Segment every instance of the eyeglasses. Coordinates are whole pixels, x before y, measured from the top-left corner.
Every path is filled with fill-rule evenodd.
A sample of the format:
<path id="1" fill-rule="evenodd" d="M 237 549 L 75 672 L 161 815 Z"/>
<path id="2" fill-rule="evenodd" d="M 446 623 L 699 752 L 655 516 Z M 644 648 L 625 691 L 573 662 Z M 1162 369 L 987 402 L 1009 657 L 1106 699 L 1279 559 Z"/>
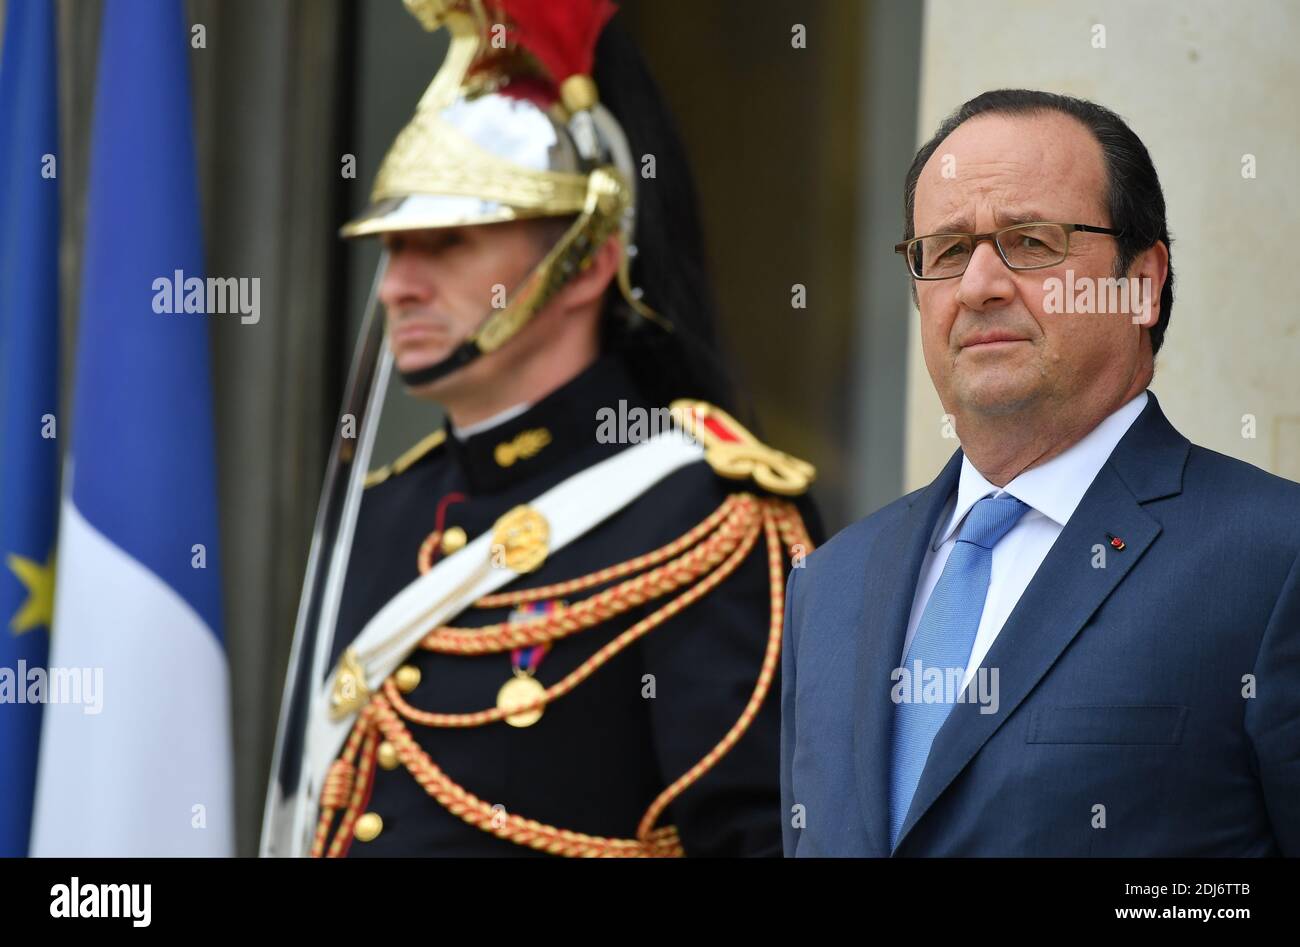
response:
<path id="1" fill-rule="evenodd" d="M 966 270 L 978 242 L 991 239 L 1006 267 L 1015 270 L 1031 270 L 1054 266 L 1064 261 L 1068 255 L 1070 234 L 1076 231 L 1118 236 L 1123 232 L 1113 229 L 1087 225 L 1050 222 L 1036 222 L 1014 225 L 983 234 L 944 233 L 924 235 L 895 245 L 895 252 L 904 255 L 910 274 L 917 280 L 940 280 L 961 276 Z"/>

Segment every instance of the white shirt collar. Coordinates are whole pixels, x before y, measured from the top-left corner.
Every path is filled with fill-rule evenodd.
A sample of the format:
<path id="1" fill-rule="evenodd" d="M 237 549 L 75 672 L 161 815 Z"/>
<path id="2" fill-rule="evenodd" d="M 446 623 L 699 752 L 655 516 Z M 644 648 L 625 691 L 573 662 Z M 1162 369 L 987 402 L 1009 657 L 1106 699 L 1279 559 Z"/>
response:
<path id="1" fill-rule="evenodd" d="M 472 436 L 500 425 L 522 414 L 532 405 L 526 402 L 514 406 L 476 423 L 461 428 L 452 423 L 451 431 L 456 440 L 463 441 Z"/>
<path id="2" fill-rule="evenodd" d="M 1041 465 L 1025 470 L 1001 489 L 993 485 L 973 466 L 968 457 L 963 455 L 955 507 L 944 528 L 934 538 L 932 549 L 936 550 L 947 541 L 977 501 L 991 495 L 1010 494 L 1062 527 L 1066 524 L 1094 479 L 1126 432 L 1147 405 L 1148 397 L 1145 389 L 1111 414 L 1080 440 L 1064 451 Z"/>

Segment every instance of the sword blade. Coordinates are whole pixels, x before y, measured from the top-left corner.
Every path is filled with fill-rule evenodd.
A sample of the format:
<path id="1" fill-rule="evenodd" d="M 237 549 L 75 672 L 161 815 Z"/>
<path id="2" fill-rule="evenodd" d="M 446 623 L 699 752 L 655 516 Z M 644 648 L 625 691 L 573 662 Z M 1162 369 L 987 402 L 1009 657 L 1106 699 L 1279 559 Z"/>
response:
<path id="1" fill-rule="evenodd" d="M 307 820 L 314 810 L 313 787 L 305 785 L 304 758 L 307 726 L 325 678 L 366 473 L 392 366 L 392 355 L 385 341 L 385 322 L 379 312 L 378 293 L 389 255 L 385 251 L 379 260 L 351 364 L 345 396 L 329 458 L 310 548 L 280 711 L 263 821 L 260 848 L 261 856 L 307 854 Z M 355 438 L 344 437 L 344 418 L 350 414 L 354 419 Z"/>

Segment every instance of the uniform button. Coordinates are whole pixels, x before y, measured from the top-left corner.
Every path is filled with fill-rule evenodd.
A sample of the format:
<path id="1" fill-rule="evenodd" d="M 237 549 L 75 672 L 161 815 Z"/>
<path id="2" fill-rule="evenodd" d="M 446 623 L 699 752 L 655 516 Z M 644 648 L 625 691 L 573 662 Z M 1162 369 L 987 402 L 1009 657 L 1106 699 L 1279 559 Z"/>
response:
<path id="1" fill-rule="evenodd" d="M 377 759 L 380 766 L 386 770 L 392 770 L 397 768 L 399 764 L 399 760 L 396 749 L 392 743 L 388 741 L 384 741 L 379 744 L 377 752 Z"/>
<path id="2" fill-rule="evenodd" d="M 456 525 L 447 529 L 444 533 L 441 540 L 441 548 L 444 555 L 449 555 L 458 551 L 468 543 L 467 535 L 464 529 Z"/>
<path id="3" fill-rule="evenodd" d="M 381 817 L 377 813 L 369 812 L 359 817 L 354 826 L 354 837 L 361 842 L 367 842 L 373 840 L 382 832 L 383 824 Z"/>
<path id="4" fill-rule="evenodd" d="M 400 691 L 404 693 L 410 693 L 419 685 L 421 678 L 421 674 L 418 668 L 410 665 L 405 665 L 398 669 L 395 675 L 397 685 Z"/>

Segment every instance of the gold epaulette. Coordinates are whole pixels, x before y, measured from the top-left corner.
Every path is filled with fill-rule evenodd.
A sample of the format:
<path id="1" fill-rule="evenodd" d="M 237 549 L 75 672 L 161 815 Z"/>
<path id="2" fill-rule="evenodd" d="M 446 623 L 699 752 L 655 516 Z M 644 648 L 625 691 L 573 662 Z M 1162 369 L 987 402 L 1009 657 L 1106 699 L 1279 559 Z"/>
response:
<path id="1" fill-rule="evenodd" d="M 391 463 L 369 472 L 365 477 L 364 486 L 368 488 L 385 481 L 390 477 L 402 473 L 425 455 L 442 444 L 445 439 L 445 429 L 439 429 L 421 440 Z"/>
<path id="2" fill-rule="evenodd" d="M 720 476 L 737 480 L 751 479 L 766 491 L 783 496 L 797 496 L 806 492 L 816 475 L 816 469 L 812 464 L 764 444 L 725 411 L 706 402 L 690 399 L 678 399 L 669 406 L 675 422 L 705 447 L 705 459 Z"/>

